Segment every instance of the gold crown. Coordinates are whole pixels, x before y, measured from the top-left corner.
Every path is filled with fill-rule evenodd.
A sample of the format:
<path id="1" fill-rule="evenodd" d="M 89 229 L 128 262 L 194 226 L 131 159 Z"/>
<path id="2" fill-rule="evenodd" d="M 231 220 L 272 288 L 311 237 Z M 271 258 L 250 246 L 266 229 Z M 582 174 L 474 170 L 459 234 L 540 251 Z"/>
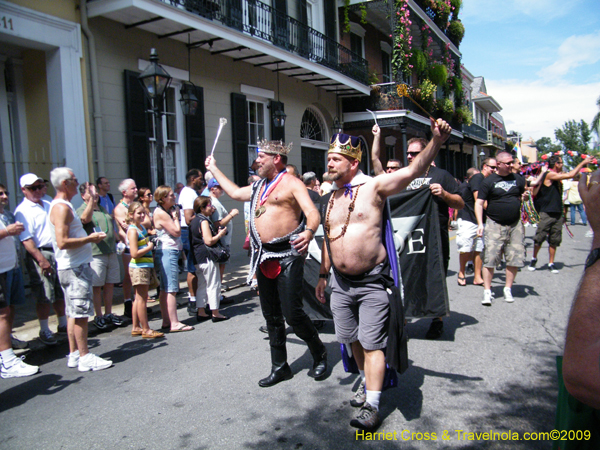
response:
<path id="1" fill-rule="evenodd" d="M 256 151 L 261 151 L 265 153 L 273 154 L 288 155 L 292 148 L 293 142 L 286 146 L 281 140 L 275 141 L 270 141 L 263 139 L 258 141 L 258 150 Z"/>
<path id="2" fill-rule="evenodd" d="M 359 139 L 356 146 L 352 146 L 352 136 L 343 134 L 336 134 L 332 140 L 330 144 L 328 153 L 337 153 L 345 155 L 358 160 L 360 163 L 362 155 L 361 141 Z M 341 142 L 341 138 L 343 139 L 347 137 L 347 139 L 345 142 Z"/>

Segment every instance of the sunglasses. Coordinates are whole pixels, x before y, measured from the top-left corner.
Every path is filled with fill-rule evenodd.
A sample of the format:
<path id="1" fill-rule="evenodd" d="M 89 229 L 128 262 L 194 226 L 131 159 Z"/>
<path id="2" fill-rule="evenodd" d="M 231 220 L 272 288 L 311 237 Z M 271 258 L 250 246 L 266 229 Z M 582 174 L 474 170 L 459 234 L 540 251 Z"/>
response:
<path id="1" fill-rule="evenodd" d="M 418 155 L 419 155 L 420 152 L 407 152 L 408 157 L 409 156 L 416 157 Z"/>
<path id="2" fill-rule="evenodd" d="M 497 166 L 486 165 L 491 169 L 493 170 L 497 170 Z"/>
<path id="3" fill-rule="evenodd" d="M 35 185 L 37 186 L 33 186 L 25 187 L 29 190 L 33 192 L 39 190 L 40 190 L 46 186 L 42 185 Z"/>
<path id="4" fill-rule="evenodd" d="M 9 196 L 9 192 L 7 191 L 0 191 L 0 195 L 4 195 Z"/>

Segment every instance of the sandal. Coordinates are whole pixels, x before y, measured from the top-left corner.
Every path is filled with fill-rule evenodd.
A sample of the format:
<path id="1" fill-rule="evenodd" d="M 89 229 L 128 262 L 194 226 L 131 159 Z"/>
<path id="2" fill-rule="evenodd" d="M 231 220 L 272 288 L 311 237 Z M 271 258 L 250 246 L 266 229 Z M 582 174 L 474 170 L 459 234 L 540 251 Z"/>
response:
<path id="1" fill-rule="evenodd" d="M 191 331 L 195 329 L 193 326 L 186 325 L 182 323 L 180 323 L 179 327 L 170 330 L 170 333 L 183 332 Z"/>
<path id="2" fill-rule="evenodd" d="M 459 286 L 465 286 L 467 285 L 466 281 L 466 277 L 460 277 L 459 275 L 457 282 Z"/>
<path id="3" fill-rule="evenodd" d="M 133 337 L 137 336 L 141 336 L 143 332 L 141 331 L 143 330 L 132 330 L 131 332 L 131 336 Z"/>
<path id="4" fill-rule="evenodd" d="M 153 330 L 150 330 L 149 332 L 141 334 L 142 338 L 148 339 L 152 339 L 164 337 L 164 333 Z"/>

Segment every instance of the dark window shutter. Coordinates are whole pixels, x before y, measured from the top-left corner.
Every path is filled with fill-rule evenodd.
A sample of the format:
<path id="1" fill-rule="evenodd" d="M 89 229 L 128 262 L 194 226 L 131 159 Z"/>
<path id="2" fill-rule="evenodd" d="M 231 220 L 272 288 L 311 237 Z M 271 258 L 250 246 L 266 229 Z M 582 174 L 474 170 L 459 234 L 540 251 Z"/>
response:
<path id="1" fill-rule="evenodd" d="M 232 121 L 232 139 L 235 183 L 241 186 L 245 186 L 247 182 L 249 170 L 248 151 L 248 113 L 245 95 L 235 93 L 231 93 L 231 105 L 232 111 L 231 115 Z"/>
<path id="2" fill-rule="evenodd" d="M 287 8 L 287 0 L 274 0 L 273 17 L 272 21 L 273 27 L 273 40 L 274 44 L 282 48 L 288 48 L 288 31 Z"/>
<path id="3" fill-rule="evenodd" d="M 146 112 L 149 108 L 148 102 L 138 78 L 138 73 L 125 70 L 124 75 L 125 96 L 126 110 L 126 124 L 127 146 L 129 166 L 129 176 L 136 181 L 137 186 L 151 186 L 151 167 L 149 147 L 148 119 Z"/>
<path id="4" fill-rule="evenodd" d="M 204 109 L 203 88 L 195 85 L 195 94 L 199 102 L 198 107 L 194 116 L 186 116 L 186 135 L 187 149 L 186 153 L 187 159 L 187 169 L 196 168 L 201 170 L 204 169 L 204 164 L 206 157 L 205 128 L 204 117 Z"/>
<path id="5" fill-rule="evenodd" d="M 310 56 L 309 39 L 308 23 L 307 12 L 307 4 L 306 0 L 298 0 L 298 15 L 299 13 L 298 21 L 303 25 L 298 28 L 298 53 L 302 56 L 307 58 Z"/>
<path id="6" fill-rule="evenodd" d="M 273 122 L 273 113 L 280 109 L 284 112 L 284 105 L 282 102 L 274 101 L 274 100 L 270 102 L 270 109 L 271 131 L 271 140 L 280 140 L 285 142 L 285 127 L 276 127 L 272 126 Z"/>

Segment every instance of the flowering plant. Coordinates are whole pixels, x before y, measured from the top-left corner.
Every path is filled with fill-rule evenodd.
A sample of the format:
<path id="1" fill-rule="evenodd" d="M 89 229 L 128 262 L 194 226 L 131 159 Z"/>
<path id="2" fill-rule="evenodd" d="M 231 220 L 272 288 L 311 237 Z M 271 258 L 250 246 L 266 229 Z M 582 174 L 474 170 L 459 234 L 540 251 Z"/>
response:
<path id="1" fill-rule="evenodd" d="M 392 65 L 393 75 L 396 80 L 400 79 L 403 74 L 406 77 L 410 76 L 413 66 L 409 59 L 413 56 L 412 49 L 412 36 L 410 32 L 410 27 L 412 24 L 410 17 L 410 11 L 408 7 L 408 0 L 395 0 L 396 11 L 395 22 L 395 31 L 392 60 Z"/>

